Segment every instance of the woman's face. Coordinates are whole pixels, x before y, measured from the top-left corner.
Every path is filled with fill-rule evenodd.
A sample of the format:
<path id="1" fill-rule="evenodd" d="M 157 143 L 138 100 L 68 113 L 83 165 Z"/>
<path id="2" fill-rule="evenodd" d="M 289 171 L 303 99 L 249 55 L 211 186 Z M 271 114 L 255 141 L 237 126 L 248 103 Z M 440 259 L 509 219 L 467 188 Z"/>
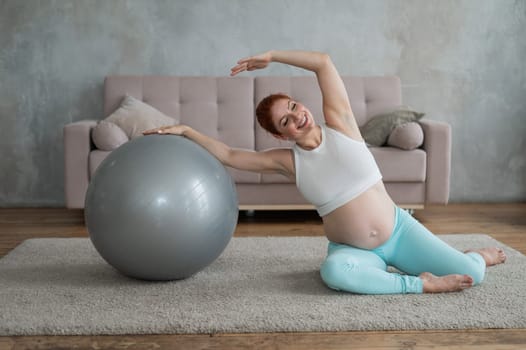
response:
<path id="1" fill-rule="evenodd" d="M 298 102 L 291 99 L 278 99 L 271 108 L 272 121 L 275 126 L 277 131 L 281 134 L 281 138 L 295 140 L 302 135 L 308 132 L 315 124 L 314 120 L 309 110 L 305 106 Z"/>

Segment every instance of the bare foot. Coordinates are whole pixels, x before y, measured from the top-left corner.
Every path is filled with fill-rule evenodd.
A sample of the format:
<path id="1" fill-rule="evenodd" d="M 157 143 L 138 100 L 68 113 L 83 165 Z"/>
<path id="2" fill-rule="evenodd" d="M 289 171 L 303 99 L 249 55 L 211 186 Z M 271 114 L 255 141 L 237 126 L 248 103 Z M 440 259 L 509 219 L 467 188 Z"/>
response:
<path id="1" fill-rule="evenodd" d="M 497 247 L 487 247 L 489 248 L 484 248 L 476 250 L 468 250 L 464 252 L 466 253 L 471 252 L 475 252 L 480 254 L 484 259 L 486 263 L 486 266 L 491 266 L 503 263 L 505 262 L 507 257 L 503 250 Z"/>
<path id="2" fill-rule="evenodd" d="M 453 274 L 439 277 L 432 274 L 428 272 L 424 272 L 418 276 L 423 280 L 423 293 L 455 292 L 459 291 L 472 287 L 473 283 L 473 279 L 468 275 Z"/>

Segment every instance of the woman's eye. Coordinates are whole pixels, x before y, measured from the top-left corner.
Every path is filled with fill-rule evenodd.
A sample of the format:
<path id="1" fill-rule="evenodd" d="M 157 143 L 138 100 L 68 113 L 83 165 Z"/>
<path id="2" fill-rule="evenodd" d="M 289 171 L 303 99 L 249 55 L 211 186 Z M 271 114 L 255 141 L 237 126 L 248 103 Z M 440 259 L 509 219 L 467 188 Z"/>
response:
<path id="1" fill-rule="evenodd" d="M 296 103 L 293 103 L 292 106 L 291 110 L 294 111 L 296 108 Z"/>

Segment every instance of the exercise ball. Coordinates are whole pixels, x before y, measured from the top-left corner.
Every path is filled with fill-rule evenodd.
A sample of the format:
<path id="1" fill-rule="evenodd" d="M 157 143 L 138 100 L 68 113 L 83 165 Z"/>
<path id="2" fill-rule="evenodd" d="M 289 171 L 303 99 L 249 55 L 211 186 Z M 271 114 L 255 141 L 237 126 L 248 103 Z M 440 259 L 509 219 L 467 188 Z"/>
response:
<path id="1" fill-rule="evenodd" d="M 126 143 L 109 154 L 98 167 L 88 187 L 85 202 L 85 220 L 91 241 L 103 259 L 123 274 L 134 278 L 148 280 L 173 280 L 187 278 L 211 264 L 224 250 L 232 237 L 238 219 L 238 203 L 234 184 L 228 172 L 216 158 L 198 144 L 181 136 L 167 135 L 149 135 L 140 137 Z"/>

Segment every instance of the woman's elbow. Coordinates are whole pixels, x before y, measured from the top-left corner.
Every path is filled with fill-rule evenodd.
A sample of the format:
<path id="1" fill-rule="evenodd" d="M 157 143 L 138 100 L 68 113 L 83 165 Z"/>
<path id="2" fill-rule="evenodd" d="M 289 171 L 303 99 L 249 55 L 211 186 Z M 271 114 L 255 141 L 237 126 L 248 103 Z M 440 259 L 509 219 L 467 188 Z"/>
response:
<path id="1" fill-rule="evenodd" d="M 332 63 L 331 58 L 329 54 L 324 52 L 320 52 L 320 57 L 321 55 L 320 59 L 321 59 L 323 63 Z"/>
<path id="2" fill-rule="evenodd" d="M 331 58 L 329 54 L 321 52 L 319 58 L 319 65 L 320 69 L 323 69 L 330 66 L 333 66 L 333 63 Z"/>

